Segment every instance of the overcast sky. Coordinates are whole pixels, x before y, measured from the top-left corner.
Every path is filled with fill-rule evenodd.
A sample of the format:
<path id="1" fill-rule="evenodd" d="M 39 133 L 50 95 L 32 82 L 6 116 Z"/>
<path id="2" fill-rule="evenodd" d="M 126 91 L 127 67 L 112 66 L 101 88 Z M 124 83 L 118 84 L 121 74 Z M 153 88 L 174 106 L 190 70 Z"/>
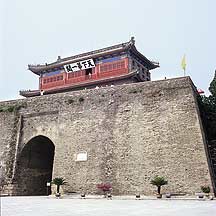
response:
<path id="1" fill-rule="evenodd" d="M 183 72 L 181 68 L 181 60 L 184 54 L 186 54 L 187 67 L 185 72 L 190 76 L 197 87 L 204 89 L 208 94 L 207 90 L 216 68 L 216 0 L 106 0 L 17 0 L 1 0 L 0 23 L 1 25 L 0 34 L 0 100 L 5 100 L 14 99 L 19 97 L 19 90 L 24 89 L 38 89 L 38 76 L 27 70 L 27 64 L 49 63 L 56 60 L 58 55 L 65 57 L 81 53 L 128 41 L 132 35 L 135 37 L 137 49 L 148 58 L 152 60 L 159 61 L 161 67 L 152 71 L 152 80 L 182 76 Z"/>

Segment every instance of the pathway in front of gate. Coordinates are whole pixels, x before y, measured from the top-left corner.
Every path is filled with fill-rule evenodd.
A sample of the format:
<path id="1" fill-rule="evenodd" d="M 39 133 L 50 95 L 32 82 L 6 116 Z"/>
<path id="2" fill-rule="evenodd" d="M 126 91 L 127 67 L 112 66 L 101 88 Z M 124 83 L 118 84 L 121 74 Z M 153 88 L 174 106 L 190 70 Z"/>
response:
<path id="1" fill-rule="evenodd" d="M 1 197 L 1 216 L 172 216 L 199 216 L 216 215 L 216 200 L 210 201 L 188 200 L 120 200 L 112 199 L 114 200 L 98 199 L 59 199 L 44 197 Z"/>

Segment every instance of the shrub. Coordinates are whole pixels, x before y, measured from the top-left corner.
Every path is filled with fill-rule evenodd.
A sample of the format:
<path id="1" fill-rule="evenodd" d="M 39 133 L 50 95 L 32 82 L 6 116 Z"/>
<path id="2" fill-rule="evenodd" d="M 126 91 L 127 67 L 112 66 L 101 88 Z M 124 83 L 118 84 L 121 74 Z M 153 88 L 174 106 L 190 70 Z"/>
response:
<path id="1" fill-rule="evenodd" d="M 201 186 L 201 189 L 203 193 L 208 193 L 206 194 L 210 193 L 210 187 L 208 186 Z"/>
<path id="2" fill-rule="evenodd" d="M 0 112 L 11 112 L 15 111 L 15 108 L 17 107 L 13 106 L 1 106 L 0 108 Z"/>
<path id="3" fill-rule="evenodd" d="M 28 105 L 25 103 L 21 104 L 9 105 L 1 106 L 0 108 L 0 112 L 14 112 L 20 110 L 22 108 L 24 108 Z"/>
<path id="4" fill-rule="evenodd" d="M 7 109 L 8 112 L 12 112 L 16 110 L 16 106 L 9 106 Z"/>
<path id="5" fill-rule="evenodd" d="M 134 94 L 138 93 L 141 93 L 142 91 L 142 89 L 132 89 L 128 92 Z"/>
<path id="6" fill-rule="evenodd" d="M 97 188 L 101 190 L 101 192 L 102 190 L 105 196 L 106 194 L 106 193 L 111 191 L 112 187 L 110 183 L 100 183 L 102 184 L 97 184 Z"/>
<path id="7" fill-rule="evenodd" d="M 129 91 L 129 93 L 134 93 L 134 94 L 138 92 L 138 91 L 134 89 L 134 90 Z"/>

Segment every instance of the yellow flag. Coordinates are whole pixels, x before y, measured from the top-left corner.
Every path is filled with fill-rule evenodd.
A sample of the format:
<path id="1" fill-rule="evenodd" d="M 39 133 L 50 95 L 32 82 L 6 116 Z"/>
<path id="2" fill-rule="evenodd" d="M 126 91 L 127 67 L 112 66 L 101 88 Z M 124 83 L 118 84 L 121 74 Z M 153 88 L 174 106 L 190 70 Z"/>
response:
<path id="1" fill-rule="evenodd" d="M 186 70 L 186 61 L 185 54 L 182 59 L 181 66 L 184 71 Z"/>

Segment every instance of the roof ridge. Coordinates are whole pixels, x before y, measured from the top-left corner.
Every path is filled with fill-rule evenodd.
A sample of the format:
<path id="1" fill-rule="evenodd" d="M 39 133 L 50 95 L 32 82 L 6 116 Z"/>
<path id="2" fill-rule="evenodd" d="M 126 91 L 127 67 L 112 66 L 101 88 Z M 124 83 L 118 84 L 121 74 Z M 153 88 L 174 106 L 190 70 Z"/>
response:
<path id="1" fill-rule="evenodd" d="M 87 55 L 91 55 L 96 54 L 101 52 L 110 50 L 123 47 L 124 48 L 128 46 L 129 44 L 130 46 L 130 41 L 128 42 L 118 44 L 103 48 L 87 52 L 79 54 L 64 58 L 63 57 L 60 61 L 70 60 L 86 56 Z"/>
<path id="2" fill-rule="evenodd" d="M 61 57 L 59 55 L 57 61 L 47 64 L 48 63 L 44 64 L 38 64 L 36 65 L 32 64 L 27 65 L 29 66 L 40 66 L 44 65 L 49 66 L 53 65 L 57 63 L 61 63 L 62 62 L 71 60 L 84 57 L 89 55 L 93 55 L 99 53 L 111 50 L 121 48 L 126 48 L 130 46 L 135 44 L 135 42 L 134 37 L 131 37 L 130 41 L 123 43 L 121 43 L 107 47 L 102 48 L 79 54 L 78 54 L 63 58 L 59 58 Z"/>

